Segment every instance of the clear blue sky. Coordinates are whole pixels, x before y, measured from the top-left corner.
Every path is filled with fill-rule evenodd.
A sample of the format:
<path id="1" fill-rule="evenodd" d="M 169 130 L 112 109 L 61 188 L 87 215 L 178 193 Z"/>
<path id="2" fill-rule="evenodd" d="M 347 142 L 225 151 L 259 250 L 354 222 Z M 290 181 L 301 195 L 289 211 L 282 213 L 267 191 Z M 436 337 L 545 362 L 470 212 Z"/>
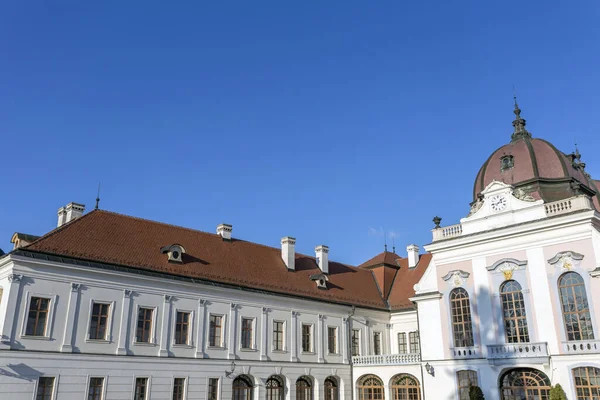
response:
<path id="1" fill-rule="evenodd" d="M 446 225 L 455 223 L 468 212 L 475 173 L 493 150 L 508 141 L 512 130 L 512 86 L 516 85 L 519 102 L 533 136 L 546 138 L 564 151 L 572 151 L 575 136 L 589 171 L 599 179 L 600 111 L 600 4 L 597 0 L 565 1 L 324 1 L 67 1 L 11 1 L 0 5 L 0 142 L 2 147 L 0 247 L 8 252 L 13 231 L 42 235 L 56 226 L 56 210 L 72 200 L 93 208 L 98 181 L 102 181 L 101 208 L 150 219 L 211 231 L 221 222 L 232 223 L 234 237 L 276 246 L 283 235 L 296 236 L 298 251 L 311 254 L 316 244 L 330 245 L 331 258 L 356 265 L 384 249 L 381 229 L 395 233 L 400 255 L 408 243 L 429 244 L 433 215 L 440 215 Z"/>

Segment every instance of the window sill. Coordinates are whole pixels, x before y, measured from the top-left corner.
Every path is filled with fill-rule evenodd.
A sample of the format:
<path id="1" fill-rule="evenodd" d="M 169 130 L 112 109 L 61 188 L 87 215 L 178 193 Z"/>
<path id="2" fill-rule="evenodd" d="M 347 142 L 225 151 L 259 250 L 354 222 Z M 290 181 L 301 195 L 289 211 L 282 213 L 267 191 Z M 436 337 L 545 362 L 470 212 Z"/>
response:
<path id="1" fill-rule="evenodd" d="M 208 345 L 207 350 L 226 350 L 226 348 L 222 346 L 209 346 Z"/>
<path id="2" fill-rule="evenodd" d="M 138 346 L 155 347 L 158 345 L 156 343 L 148 342 L 138 342 L 134 341 L 133 344 L 133 345 Z"/>
<path id="3" fill-rule="evenodd" d="M 311 351 L 307 352 L 308 351 L 302 351 L 301 354 L 304 355 L 316 355 L 316 353 Z"/>
<path id="4" fill-rule="evenodd" d="M 259 349 L 251 348 L 240 348 L 239 351 L 244 352 L 257 352 L 258 350 Z"/>
<path id="5" fill-rule="evenodd" d="M 195 347 L 191 344 L 172 344 L 172 347 L 175 348 L 180 348 L 191 349 Z"/>
<path id="6" fill-rule="evenodd" d="M 37 336 L 23 335 L 22 334 L 21 339 L 36 340 L 44 340 L 48 341 L 52 339 L 51 338 L 46 336 Z"/>
<path id="7" fill-rule="evenodd" d="M 103 339 L 91 339 L 87 338 L 89 339 L 85 339 L 86 344 L 87 343 L 104 344 L 111 344 L 112 342 L 111 340 Z"/>
<path id="8" fill-rule="evenodd" d="M 340 354 L 338 353 L 329 353 L 326 355 L 331 356 L 340 356 Z"/>
<path id="9" fill-rule="evenodd" d="M 285 354 L 289 352 L 286 350 L 272 350 L 272 353 Z"/>

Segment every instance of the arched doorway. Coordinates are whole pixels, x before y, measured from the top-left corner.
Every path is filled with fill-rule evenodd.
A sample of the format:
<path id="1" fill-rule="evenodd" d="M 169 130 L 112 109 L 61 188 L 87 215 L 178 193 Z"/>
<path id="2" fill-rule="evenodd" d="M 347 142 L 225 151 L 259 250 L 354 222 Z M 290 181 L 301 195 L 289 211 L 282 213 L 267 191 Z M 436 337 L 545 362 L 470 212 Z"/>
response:
<path id="1" fill-rule="evenodd" d="M 418 380 L 414 377 L 410 375 L 406 374 L 401 374 L 394 376 L 391 380 L 391 389 L 393 400 L 420 400 L 420 386 Z"/>
<path id="2" fill-rule="evenodd" d="M 338 396 L 339 396 L 337 379 L 334 377 L 330 376 L 325 379 L 324 386 L 325 400 L 338 400 Z"/>
<path id="3" fill-rule="evenodd" d="M 283 400 L 284 396 L 284 382 L 281 376 L 276 375 L 272 375 L 266 382 L 266 400 Z"/>
<path id="4" fill-rule="evenodd" d="M 249 376 L 245 375 L 240 375 L 233 380 L 232 387 L 232 400 L 252 400 L 253 387 L 252 380 Z"/>
<path id="5" fill-rule="evenodd" d="M 365 375 L 358 380 L 358 400 L 384 400 L 384 390 L 383 383 L 380 378 L 375 375 Z"/>
<path id="6" fill-rule="evenodd" d="M 312 392 L 313 394 L 312 386 L 312 382 L 310 378 L 306 376 L 302 376 L 296 380 L 296 400 L 312 400 Z"/>
<path id="7" fill-rule="evenodd" d="M 551 384 L 549 379 L 543 372 L 530 368 L 519 368 L 509 370 L 503 374 L 500 381 L 501 400 L 545 400 L 549 399 Z"/>

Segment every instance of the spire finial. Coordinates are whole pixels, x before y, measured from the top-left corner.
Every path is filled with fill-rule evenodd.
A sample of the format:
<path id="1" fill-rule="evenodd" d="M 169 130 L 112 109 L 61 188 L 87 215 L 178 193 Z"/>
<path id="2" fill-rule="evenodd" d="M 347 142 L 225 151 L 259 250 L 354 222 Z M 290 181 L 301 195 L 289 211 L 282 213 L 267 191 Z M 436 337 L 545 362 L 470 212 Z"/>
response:
<path id="1" fill-rule="evenodd" d="M 98 186 L 97 195 L 95 207 L 96 210 L 99 209 L 100 195 L 100 183 L 99 181 Z"/>
<path id="2" fill-rule="evenodd" d="M 517 101 L 516 92 L 514 85 L 513 86 L 514 110 L 515 117 L 516 117 L 512 124 L 514 128 L 514 131 L 511 137 L 511 141 L 516 141 L 523 138 L 532 138 L 531 134 L 525 128 L 526 124 L 526 120 L 521 117 L 521 110 L 518 105 Z"/>

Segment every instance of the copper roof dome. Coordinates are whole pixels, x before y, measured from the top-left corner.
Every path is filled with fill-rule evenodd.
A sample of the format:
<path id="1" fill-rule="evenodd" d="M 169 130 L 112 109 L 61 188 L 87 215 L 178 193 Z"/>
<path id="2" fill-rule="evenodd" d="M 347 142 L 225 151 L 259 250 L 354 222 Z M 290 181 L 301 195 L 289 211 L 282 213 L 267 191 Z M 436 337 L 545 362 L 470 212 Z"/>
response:
<path id="1" fill-rule="evenodd" d="M 515 100 L 515 111 L 516 118 L 513 122 L 514 131 L 511 137 L 511 142 L 494 151 L 480 169 L 475 180 L 473 192 L 474 202 L 482 190 L 495 179 L 524 190 L 528 194 L 537 199 L 542 199 L 547 202 L 555 201 L 581 194 L 586 194 L 594 198 L 595 207 L 600 210 L 600 196 L 595 183 L 585 171 L 585 163 L 580 161 L 581 156 L 577 150 L 571 154 L 565 154 L 558 150 L 550 143 L 542 139 L 532 138 L 531 133 L 526 130 L 526 120 L 520 117 L 521 112 Z"/>

